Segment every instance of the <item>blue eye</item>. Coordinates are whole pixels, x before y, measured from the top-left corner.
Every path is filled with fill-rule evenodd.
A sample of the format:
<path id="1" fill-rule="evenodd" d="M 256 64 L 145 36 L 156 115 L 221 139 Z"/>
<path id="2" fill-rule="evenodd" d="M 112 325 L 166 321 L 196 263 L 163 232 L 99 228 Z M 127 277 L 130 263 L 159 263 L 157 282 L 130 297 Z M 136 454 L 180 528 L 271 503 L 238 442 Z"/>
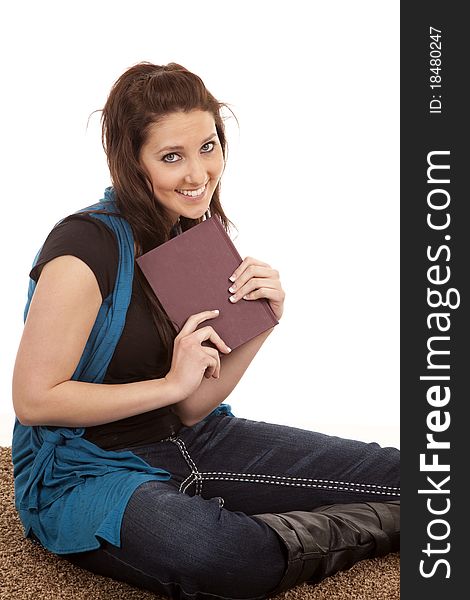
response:
<path id="1" fill-rule="evenodd" d="M 166 155 L 162 159 L 164 162 L 171 163 L 177 162 L 177 160 L 167 160 L 169 156 L 170 157 L 174 157 L 179 156 L 175 153 L 170 153 Z"/>
<path id="2" fill-rule="evenodd" d="M 208 146 L 212 146 L 208 149 L 204 151 L 207 152 L 205 153 L 210 152 L 214 149 L 215 145 L 215 142 L 211 141 L 206 143 L 201 147 L 203 148 Z"/>

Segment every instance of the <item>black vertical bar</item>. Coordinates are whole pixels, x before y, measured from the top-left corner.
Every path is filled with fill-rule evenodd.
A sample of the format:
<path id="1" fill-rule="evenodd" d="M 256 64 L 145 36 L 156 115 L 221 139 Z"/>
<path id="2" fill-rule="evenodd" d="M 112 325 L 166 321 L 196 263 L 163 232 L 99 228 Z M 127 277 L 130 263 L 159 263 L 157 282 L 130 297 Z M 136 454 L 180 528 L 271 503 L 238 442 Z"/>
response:
<path id="1" fill-rule="evenodd" d="M 470 372 L 469 283 L 470 238 L 469 195 L 466 181 L 470 168 L 468 141 L 470 132 L 466 94 L 470 58 L 468 24 L 463 13 L 465 3 L 431 1 L 401 3 L 401 338 L 401 415 L 402 495 L 401 596 L 403 600 L 422 598 L 427 600 L 465 598 L 467 589 L 466 541 L 470 528 L 466 513 L 470 431 L 466 419 L 466 405 L 470 403 L 470 394 L 465 377 Z"/>

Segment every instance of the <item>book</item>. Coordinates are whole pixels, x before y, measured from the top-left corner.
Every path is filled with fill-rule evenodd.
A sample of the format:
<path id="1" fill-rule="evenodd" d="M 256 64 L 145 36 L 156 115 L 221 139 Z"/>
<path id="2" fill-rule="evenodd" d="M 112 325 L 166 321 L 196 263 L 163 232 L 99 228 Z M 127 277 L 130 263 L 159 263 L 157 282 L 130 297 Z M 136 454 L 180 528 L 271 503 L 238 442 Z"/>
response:
<path id="1" fill-rule="evenodd" d="M 219 218 L 213 216 L 137 258 L 136 261 L 167 314 L 179 332 L 190 315 L 209 310 L 219 309 L 219 316 L 202 322 L 198 328 L 210 325 L 232 350 L 279 323 L 266 299 L 247 300 L 241 299 L 234 304 L 228 299 L 232 294 L 227 290 L 233 284 L 229 278 L 242 262 L 241 257 Z"/>

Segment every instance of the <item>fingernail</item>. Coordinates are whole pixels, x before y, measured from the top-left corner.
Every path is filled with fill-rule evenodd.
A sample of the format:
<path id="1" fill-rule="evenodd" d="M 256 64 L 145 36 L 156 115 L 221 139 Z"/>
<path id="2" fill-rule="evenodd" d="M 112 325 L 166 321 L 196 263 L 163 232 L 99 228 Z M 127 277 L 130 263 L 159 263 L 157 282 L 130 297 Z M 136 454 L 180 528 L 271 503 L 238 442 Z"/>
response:
<path id="1" fill-rule="evenodd" d="M 211 312 L 218 313 L 219 313 L 219 310 L 217 309 L 216 309 Z"/>
<path id="2" fill-rule="evenodd" d="M 233 282 L 234 282 L 236 278 L 233 274 L 231 277 L 228 278 Z"/>
<path id="3" fill-rule="evenodd" d="M 236 301 L 236 297 L 234 296 L 232 296 L 228 299 L 233 303 Z"/>
<path id="4" fill-rule="evenodd" d="M 227 351 L 230 352 L 232 351 L 230 347 L 227 346 Z"/>
<path id="5" fill-rule="evenodd" d="M 235 286 L 231 286 L 233 287 L 230 287 L 228 291 L 232 293 L 235 291 Z"/>

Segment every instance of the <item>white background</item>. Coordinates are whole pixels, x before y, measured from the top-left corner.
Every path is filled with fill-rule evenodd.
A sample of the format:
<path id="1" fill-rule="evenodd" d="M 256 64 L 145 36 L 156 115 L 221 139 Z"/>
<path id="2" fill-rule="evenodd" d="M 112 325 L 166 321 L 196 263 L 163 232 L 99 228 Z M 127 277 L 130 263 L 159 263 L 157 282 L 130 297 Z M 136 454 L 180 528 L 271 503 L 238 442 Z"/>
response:
<path id="1" fill-rule="evenodd" d="M 12 2 L 1 14 L 1 95 L 2 233 L 0 237 L 2 264 L 2 290 L 0 372 L 0 445 L 10 445 L 14 415 L 11 403 L 11 376 L 22 329 L 29 270 L 36 253 L 54 224 L 61 218 L 100 199 L 110 181 L 100 140 L 99 113 L 88 115 L 103 106 L 112 83 L 128 67 L 144 59 L 159 64 L 177 62 L 200 75 L 213 95 L 231 105 L 241 126 L 228 119 L 229 158 L 222 186 L 222 201 L 227 215 L 239 229 L 232 236 L 241 256 L 251 255 L 278 268 L 286 295 L 285 314 L 228 400 L 235 415 L 291 425 L 342 436 L 399 447 L 399 3 L 366 1 L 308 2 L 298 0 L 243 2 L 198 1 L 158 2 L 154 0 L 55 2 Z"/>

